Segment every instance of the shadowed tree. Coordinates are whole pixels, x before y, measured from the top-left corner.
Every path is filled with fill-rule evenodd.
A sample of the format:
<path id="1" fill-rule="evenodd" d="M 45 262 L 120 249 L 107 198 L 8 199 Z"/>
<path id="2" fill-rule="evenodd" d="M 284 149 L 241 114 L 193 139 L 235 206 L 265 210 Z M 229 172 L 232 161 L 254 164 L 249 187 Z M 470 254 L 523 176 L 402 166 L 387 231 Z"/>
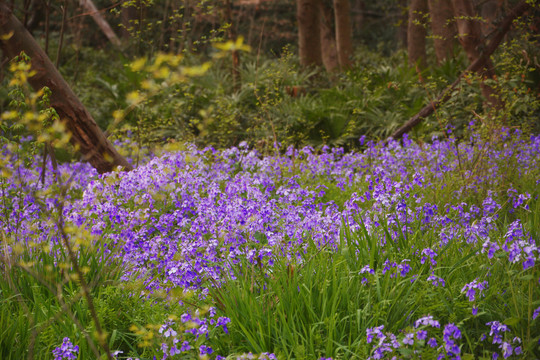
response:
<path id="1" fill-rule="evenodd" d="M 339 66 L 339 60 L 337 50 L 336 38 L 333 29 L 333 24 L 332 9 L 323 2 L 321 0 L 320 4 L 321 8 L 320 12 L 321 16 L 320 18 L 321 22 L 320 26 L 321 36 L 321 53 L 322 59 L 325 69 L 329 72 L 336 70 Z"/>
<path id="2" fill-rule="evenodd" d="M 298 41 L 299 43 L 299 50 L 300 64 L 304 66 L 309 66 L 314 65 L 318 66 L 322 65 L 321 43 L 320 18 L 320 2 L 323 0 L 297 0 Z"/>
<path id="3" fill-rule="evenodd" d="M 458 32 L 458 38 L 460 43 L 465 51 L 470 63 L 474 63 L 481 55 L 482 49 L 485 45 L 483 37 L 481 25 L 478 17 L 474 10 L 472 2 L 468 0 L 453 0 L 454 11 Z M 501 105 L 496 90 L 482 81 L 481 86 L 483 95 L 491 106 L 497 107 Z M 489 78 L 493 78 L 495 74 L 493 64 L 490 58 L 487 58 L 481 68 L 475 72 L 485 79 Z"/>
<path id="4" fill-rule="evenodd" d="M 349 0 L 334 0 L 335 25 L 336 31 L 336 40 L 339 63 L 341 68 L 345 69 L 351 66 L 351 57 L 353 53 L 352 40 L 352 28 L 350 16 L 351 10 Z"/>
<path id="5" fill-rule="evenodd" d="M 480 9 L 480 14 L 482 18 L 481 29 L 482 27 L 482 33 L 485 37 L 491 33 L 495 28 L 495 21 L 498 15 L 500 8 L 500 3 L 503 1 L 497 0 L 488 0 L 484 1 Z"/>
<path id="6" fill-rule="evenodd" d="M 46 86 L 51 90 L 50 103 L 59 115 L 60 119 L 66 122 L 66 126 L 71 135 L 71 141 L 91 165 L 100 173 L 109 172 L 120 166 L 127 170 L 132 170 L 131 165 L 115 149 L 105 136 L 92 117 L 77 97 L 29 32 L 24 27 L 22 23 L 13 15 L 11 10 L 5 3 L 0 1 L 0 34 L 2 38 L 0 42 L 0 47 L 5 57 L 11 59 L 23 52 L 30 56 L 32 69 L 36 73 L 28 81 L 36 91 Z"/>
<path id="7" fill-rule="evenodd" d="M 123 39 L 128 39 L 131 37 L 130 30 L 134 25 L 134 23 L 137 19 L 138 15 L 138 9 L 141 7 L 138 0 L 134 2 L 129 0 L 124 0 L 121 6 L 121 25 L 120 34 Z"/>
<path id="8" fill-rule="evenodd" d="M 398 42 L 400 48 L 407 49 L 407 40 L 408 18 L 408 11 L 407 0 L 398 0 L 399 17 L 397 30 L 396 33 L 396 38 Z"/>
<path id="9" fill-rule="evenodd" d="M 426 27 L 426 17 L 428 13 L 428 9 L 427 0 L 412 0 L 409 7 L 409 16 L 407 36 L 408 57 L 410 65 L 417 64 L 422 69 L 426 67 L 426 36 L 427 32 Z"/>
<path id="10" fill-rule="evenodd" d="M 451 0 L 428 0 L 428 3 L 431 20 L 431 26 L 433 37 L 435 53 L 437 58 L 437 63 L 439 64 L 444 60 L 449 58 L 453 55 L 455 39 L 457 32 L 455 25 L 455 21 L 453 21 L 454 13 Z"/>

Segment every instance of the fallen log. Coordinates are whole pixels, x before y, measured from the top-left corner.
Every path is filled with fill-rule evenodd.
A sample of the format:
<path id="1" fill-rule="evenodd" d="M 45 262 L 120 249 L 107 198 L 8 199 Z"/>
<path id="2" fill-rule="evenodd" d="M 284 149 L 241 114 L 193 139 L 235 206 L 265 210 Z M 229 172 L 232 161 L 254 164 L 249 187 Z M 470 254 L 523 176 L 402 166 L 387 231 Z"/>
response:
<path id="1" fill-rule="evenodd" d="M 37 91 L 46 86 L 51 90 L 50 104 L 57 112 L 61 120 L 66 122 L 66 127 L 71 135 L 70 141 L 90 164 L 100 173 L 110 172 L 119 166 L 126 170 L 131 170 L 132 166 L 116 150 L 103 133 L 91 115 L 73 92 L 51 61 L 32 36 L 24 27 L 22 23 L 13 15 L 11 10 L 4 2 L 0 1 L 0 48 L 6 57 L 11 59 L 23 52 L 30 57 L 32 69 L 36 74 L 28 79 L 31 86 Z"/>

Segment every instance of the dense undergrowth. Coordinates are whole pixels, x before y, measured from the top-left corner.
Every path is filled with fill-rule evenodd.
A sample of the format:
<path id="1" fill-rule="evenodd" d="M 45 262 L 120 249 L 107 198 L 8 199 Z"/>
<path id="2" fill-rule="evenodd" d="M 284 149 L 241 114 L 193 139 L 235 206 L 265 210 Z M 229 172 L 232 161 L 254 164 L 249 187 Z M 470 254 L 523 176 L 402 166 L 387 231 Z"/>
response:
<path id="1" fill-rule="evenodd" d="M 329 73 L 311 68 L 301 69 L 293 48 L 286 47 L 279 59 L 255 51 L 243 52 L 239 68 L 240 78 L 237 84 L 233 83 L 230 56 L 215 48 L 207 55 L 184 53 L 169 73 L 180 67 L 197 67 L 207 61 L 213 63 L 208 69 L 179 82 L 164 85 L 158 92 L 150 94 L 134 107 L 130 98 L 138 90 L 144 95 L 149 82 L 159 82 L 159 72 L 133 70 L 133 59 L 119 52 L 81 47 L 65 47 L 60 64 L 60 71 L 103 130 L 112 135 L 122 137 L 126 130 L 132 132 L 139 145 L 163 144 L 169 139 L 219 148 L 237 146 L 243 141 L 262 152 L 272 151 L 274 142 L 297 147 L 312 146 L 319 150 L 322 146 L 341 146 L 347 150 L 357 148 L 357 139 L 363 135 L 374 141 L 384 139 L 438 95 L 441 90 L 454 81 L 468 64 L 465 54 L 457 51 L 454 57 L 437 66 L 433 64 L 420 72 L 408 63 L 406 53 L 400 50 L 387 57 L 365 47 L 357 46 L 353 68 L 341 73 Z M 496 90 L 504 106 L 494 112 L 485 106 L 479 86 L 480 80 L 472 75 L 465 77 L 449 101 L 413 130 L 413 137 L 428 142 L 433 135 L 443 136 L 448 125 L 455 127 L 454 134 L 461 139 L 470 119 L 497 126 L 520 127 L 527 132 L 538 133 L 539 104 L 538 89 L 540 81 L 539 69 L 534 60 L 539 57 L 536 37 L 527 37 L 525 31 L 522 36 L 517 36 L 494 56 L 497 76 L 490 84 Z M 0 90 L 0 111 L 9 109 L 8 87 Z M 114 121 L 113 112 L 130 109 L 120 123 Z M 155 63 L 163 54 L 142 57 L 149 63 Z M 3 82 L 10 81 L 8 73 Z M 51 52 L 55 49 L 51 41 Z M 106 61 L 107 67 L 100 66 Z"/>
<path id="2" fill-rule="evenodd" d="M 346 152 L 340 149 L 291 148 L 266 157 L 244 145 L 223 150 L 190 146 L 147 157 L 136 170 L 99 176 L 85 163 L 59 163 L 56 178 L 49 170 L 42 183 L 39 157 L 26 164 L 17 162 L 20 154 L 3 149 L 4 162 L 1 183 L 2 263 L 0 329 L 0 358 L 5 359 L 35 358 L 46 359 L 74 353 L 79 359 L 97 358 L 101 335 L 117 358 L 233 358 L 249 352 L 265 358 L 294 359 L 411 358 L 490 358 L 495 355 L 518 358 L 539 357 L 540 311 L 539 262 L 540 208 L 538 200 L 540 140 L 507 129 L 487 143 L 473 131 L 467 141 L 457 143 L 453 136 L 421 144 L 406 139 L 401 143 L 364 143 L 362 152 Z M 103 332 L 98 332 L 87 298 L 81 294 L 81 282 L 68 249 L 75 252 Z"/>
<path id="3" fill-rule="evenodd" d="M 187 82 L 164 88 L 155 96 L 150 97 L 127 116 L 121 127 L 112 123 L 110 115 L 114 110 L 129 108 L 129 93 L 144 86 L 143 82 L 153 78 L 152 72 L 134 74 L 121 58 L 107 72 L 96 75 L 92 67 L 87 67 L 79 77 L 76 90 L 103 128 L 114 134 L 128 129 L 137 136 L 142 145 L 162 143 L 167 139 L 192 142 L 202 147 L 209 146 L 220 148 L 235 146 L 244 141 L 263 152 L 272 150 L 274 142 L 297 147 L 312 146 L 318 149 L 325 145 L 344 147 L 348 150 L 357 148 L 357 139 L 363 135 L 374 141 L 384 139 L 431 101 L 467 67 L 467 60 L 462 52 L 439 66 L 433 66 L 419 73 L 407 63 L 406 52 L 401 52 L 385 57 L 366 48 L 359 48 L 353 68 L 340 74 L 299 68 L 296 57 L 288 50 L 278 60 L 250 53 L 242 53 L 242 62 L 239 68 L 241 83 L 234 86 L 231 76 L 231 65 L 226 57 L 220 57 L 205 73 L 190 78 Z M 465 78 L 450 101 L 439 109 L 414 131 L 413 137 L 428 141 L 435 135 L 442 137 L 448 125 L 456 126 L 455 135 L 461 138 L 471 118 L 489 124 L 515 126 L 537 133 L 539 108 L 538 89 L 539 80 L 538 69 L 525 59 L 537 56 L 535 45 L 517 41 L 497 57 L 499 80 L 492 84 L 505 106 L 494 113 L 484 106 L 478 79 L 472 75 Z M 198 65 L 205 60 L 188 55 L 181 62 L 187 66 Z M 64 69 L 68 77 L 74 72 L 70 65 Z M 106 53 L 97 56 L 110 57 Z"/>

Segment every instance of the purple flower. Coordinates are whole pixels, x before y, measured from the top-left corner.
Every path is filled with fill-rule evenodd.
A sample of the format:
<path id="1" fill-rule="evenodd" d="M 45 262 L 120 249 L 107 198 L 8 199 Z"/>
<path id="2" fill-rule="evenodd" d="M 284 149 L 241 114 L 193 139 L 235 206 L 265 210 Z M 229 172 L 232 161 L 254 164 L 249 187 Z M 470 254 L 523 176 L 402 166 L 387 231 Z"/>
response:
<path id="1" fill-rule="evenodd" d="M 228 332 L 227 324 L 231 322 L 230 318 L 226 317 L 219 317 L 217 322 L 216 325 L 217 326 L 222 326 L 223 329 L 225 333 L 229 333 Z"/>
<path id="2" fill-rule="evenodd" d="M 420 260 L 421 264 L 424 264 L 428 256 L 432 266 L 435 266 L 437 263 L 435 259 L 435 258 L 437 255 L 437 253 L 430 248 L 426 248 L 424 249 L 423 249 L 421 254 L 423 255 Z"/>
<path id="3" fill-rule="evenodd" d="M 427 281 L 431 281 L 432 285 L 436 287 L 439 285 L 441 285 L 443 288 L 445 285 L 445 280 L 433 274 L 427 278 Z"/>
<path id="4" fill-rule="evenodd" d="M 414 333 L 408 333 L 410 334 L 406 334 L 403 340 L 403 343 L 409 345 L 413 345 L 414 343 Z"/>
<path id="5" fill-rule="evenodd" d="M 483 253 L 487 251 L 488 257 L 490 259 L 492 259 L 496 251 L 500 249 L 499 245 L 498 244 L 494 242 L 490 242 L 489 240 L 486 240 L 483 245 L 482 252 Z"/>
<path id="6" fill-rule="evenodd" d="M 505 332 L 509 331 L 508 326 L 497 321 L 494 321 L 486 323 L 486 325 L 490 326 L 490 336 L 497 335 L 501 333 L 501 332 Z"/>
<path id="7" fill-rule="evenodd" d="M 214 351 L 213 350 L 212 348 L 205 345 L 201 345 L 199 348 L 199 351 L 201 356 L 206 354 L 210 354 Z"/>
<path id="8" fill-rule="evenodd" d="M 422 325 L 428 326 L 428 325 L 432 327 L 440 328 L 440 323 L 438 322 L 439 321 L 433 320 L 433 316 L 429 315 L 416 320 L 415 325 L 415 327 L 418 327 Z"/>
<path id="9" fill-rule="evenodd" d="M 169 321 L 167 322 L 161 326 L 158 332 L 163 335 L 166 339 L 167 338 L 172 336 L 173 337 L 177 335 L 177 332 L 170 327 L 175 324 L 174 323 L 173 321 Z"/>
<path id="10" fill-rule="evenodd" d="M 366 272 L 370 274 L 374 274 L 376 272 L 372 269 L 371 269 L 369 265 L 366 265 L 360 270 L 359 274 L 361 274 L 366 273 Z"/>
<path id="11" fill-rule="evenodd" d="M 526 259 L 523 263 L 523 269 L 526 270 L 534 266 L 535 262 L 535 258 L 531 256 L 530 256 L 526 258 Z"/>
<path id="12" fill-rule="evenodd" d="M 466 291 L 466 295 L 469 299 L 470 302 L 475 301 L 476 297 L 476 291 L 478 291 L 481 295 L 484 289 L 486 289 L 488 285 L 487 281 L 481 282 L 483 283 L 478 283 L 476 279 L 470 283 L 466 284 L 462 289 L 461 291 L 462 293 Z"/>
<path id="13" fill-rule="evenodd" d="M 363 146 L 365 141 L 366 135 L 362 135 L 359 139 L 360 145 Z"/>
<path id="14" fill-rule="evenodd" d="M 418 340 L 425 340 L 427 337 L 427 331 L 423 330 L 419 330 L 416 334 Z"/>
<path id="15" fill-rule="evenodd" d="M 188 341 L 184 341 L 181 346 L 180 350 L 181 352 L 185 352 L 191 349 L 191 347 Z"/>
<path id="16" fill-rule="evenodd" d="M 533 313 L 532 318 L 534 320 L 539 316 L 540 312 L 540 307 L 539 307 L 535 309 Z"/>
<path id="17" fill-rule="evenodd" d="M 490 215 L 500 208 L 500 206 L 492 197 L 492 192 L 490 191 L 488 192 L 488 196 L 482 203 L 484 211 L 484 215 Z"/>
<path id="18" fill-rule="evenodd" d="M 460 355 L 460 348 L 454 340 L 461 338 L 461 333 L 458 327 L 452 323 L 448 323 L 444 328 L 443 333 L 443 337 L 444 345 L 446 352 L 452 355 Z"/>
<path id="19" fill-rule="evenodd" d="M 411 267 L 406 263 L 411 260 L 406 259 L 402 261 L 402 263 L 397 266 L 398 269 L 400 273 L 400 276 L 404 277 L 406 276 L 409 271 L 410 273 Z"/>
<path id="20" fill-rule="evenodd" d="M 503 352 L 503 357 L 506 358 L 510 357 L 511 356 L 513 352 L 513 348 L 510 343 L 506 342 L 503 342 L 500 346 Z"/>
<path id="21" fill-rule="evenodd" d="M 177 355 L 175 354 L 179 354 L 183 351 L 181 350 L 179 350 L 176 346 L 176 344 L 172 346 L 169 352 L 169 355 L 172 356 Z M 165 355 L 165 350 L 164 353 Z"/>
<path id="22" fill-rule="evenodd" d="M 384 329 L 384 325 L 380 325 L 382 326 L 372 328 L 368 328 L 366 329 L 367 337 L 367 343 L 371 343 L 375 335 L 379 338 L 381 338 L 385 337 L 382 331 Z"/>
<path id="23" fill-rule="evenodd" d="M 428 343 L 428 345 L 432 348 L 436 348 L 438 345 L 436 339 L 432 337 L 432 338 L 429 339 L 427 343 Z"/>
<path id="24" fill-rule="evenodd" d="M 192 320 L 192 318 L 190 314 L 189 313 L 185 313 L 183 314 L 182 314 L 180 318 L 183 324 L 184 323 L 185 323 L 191 320 Z"/>
<path id="25" fill-rule="evenodd" d="M 54 356 L 54 360 L 75 359 L 77 359 L 77 354 L 79 350 L 79 347 L 73 345 L 68 337 L 65 337 L 62 344 L 58 347 L 53 350 L 52 353 Z"/>

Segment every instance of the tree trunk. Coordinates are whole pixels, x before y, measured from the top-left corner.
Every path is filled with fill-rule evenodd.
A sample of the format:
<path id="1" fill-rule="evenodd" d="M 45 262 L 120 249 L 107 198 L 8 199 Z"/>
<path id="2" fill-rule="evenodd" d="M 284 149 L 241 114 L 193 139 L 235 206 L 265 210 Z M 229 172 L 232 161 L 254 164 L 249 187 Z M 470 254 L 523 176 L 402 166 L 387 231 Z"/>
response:
<path id="1" fill-rule="evenodd" d="M 355 32 L 357 32 L 361 31 L 364 23 L 364 11 L 365 5 L 363 0 L 352 0 L 351 9 L 353 28 Z"/>
<path id="2" fill-rule="evenodd" d="M 89 12 L 89 16 L 90 15 L 101 30 L 113 45 L 119 47 L 121 46 L 121 42 L 112 29 L 108 23 L 101 14 L 100 12 L 95 6 L 91 0 L 80 0 L 80 4 L 85 10 Z"/>
<path id="3" fill-rule="evenodd" d="M 483 3 L 480 12 L 483 21 L 481 25 L 482 31 L 484 38 L 492 32 L 495 28 L 495 21 L 497 17 L 499 8 L 500 6 L 497 4 L 502 2 L 501 1 L 493 0 L 488 0 Z"/>
<path id="4" fill-rule="evenodd" d="M 94 120 L 79 100 L 43 51 L 31 35 L 15 17 L 5 3 L 0 2 L 0 34 L 4 35 L 12 33 L 11 38 L 0 40 L 0 46 L 5 56 L 10 59 L 18 55 L 23 51 L 31 58 L 32 70 L 37 73 L 27 80 L 36 91 L 46 86 L 52 91 L 50 99 L 51 106 L 55 109 L 61 120 L 66 121 L 66 126 L 71 134 L 71 141 L 89 163 L 100 173 L 109 172 L 120 166 L 127 170 L 133 169 L 129 163 L 118 153 L 107 139 Z"/>
<path id="5" fill-rule="evenodd" d="M 451 98 L 452 93 L 458 86 L 462 78 L 469 72 L 477 72 L 484 67 L 486 62 L 490 60 L 490 57 L 500 44 L 506 34 L 510 29 L 514 20 L 529 10 L 532 6 L 525 0 L 523 0 L 511 10 L 502 22 L 497 31 L 487 46 L 477 59 L 465 69 L 455 81 L 450 85 L 433 101 L 423 108 L 390 136 L 390 138 L 397 139 L 401 137 L 412 129 L 424 119 L 429 116 L 441 105 Z"/>
<path id="6" fill-rule="evenodd" d="M 408 13 L 407 0 L 398 0 L 398 8 L 400 12 L 397 30 L 396 32 L 396 36 L 399 48 L 407 49 L 408 46 L 407 41 L 408 17 Z"/>
<path id="7" fill-rule="evenodd" d="M 240 62 L 240 55 L 238 50 L 233 50 L 231 53 L 232 67 L 231 71 L 232 73 L 233 88 L 236 92 L 240 89 L 241 85 Z M 223 13 L 224 21 L 229 24 L 228 31 L 228 37 L 230 41 L 236 41 L 237 37 L 236 30 L 233 23 L 232 12 L 232 5 L 230 0 L 224 0 L 224 11 Z"/>
<path id="8" fill-rule="evenodd" d="M 409 63 L 412 65 L 417 64 L 421 69 L 425 68 L 427 63 L 426 58 L 426 16 L 428 12 L 427 0 L 412 0 L 409 9 L 409 15 L 407 39 Z"/>
<path id="9" fill-rule="evenodd" d="M 297 0 L 297 15 L 298 27 L 300 64 L 303 66 L 318 66 L 322 65 L 321 45 L 320 22 L 320 4 L 321 0 Z"/>
<path id="10" fill-rule="evenodd" d="M 140 5 L 138 1 L 134 4 L 128 0 L 124 0 L 124 4 L 122 6 L 121 13 L 120 17 L 122 26 L 121 25 L 120 33 L 121 37 L 125 40 L 129 39 L 131 36 L 130 30 L 134 25 L 134 21 L 137 20 L 138 14 L 138 8 Z"/>
<path id="11" fill-rule="evenodd" d="M 459 40 L 466 53 L 470 63 L 474 63 L 481 55 L 481 49 L 484 44 L 482 32 L 480 23 L 474 11 L 472 2 L 469 0 L 453 0 L 455 14 Z M 496 90 L 482 82 L 481 85 L 482 93 L 490 106 L 499 107 L 501 106 Z M 493 64 L 490 58 L 487 58 L 483 67 L 476 71 L 482 78 L 493 78 L 495 74 Z"/>
<path id="12" fill-rule="evenodd" d="M 443 60 L 451 58 L 453 54 L 454 39 L 457 34 L 455 23 L 453 20 L 454 13 L 451 0 L 428 0 L 428 4 L 431 18 L 431 26 L 434 42 L 434 46 L 438 64 L 440 64 Z"/>
<path id="13" fill-rule="evenodd" d="M 353 53 L 352 42 L 352 29 L 350 15 L 350 5 L 349 0 L 334 0 L 335 27 L 336 31 L 336 39 L 338 56 L 340 67 L 344 69 L 351 67 L 351 57 Z"/>
<path id="14" fill-rule="evenodd" d="M 320 16 L 321 25 L 320 23 L 321 39 L 321 50 L 322 60 L 325 68 L 328 72 L 332 72 L 336 70 L 339 66 L 339 61 L 338 57 L 336 41 L 335 36 L 333 29 L 332 23 L 333 19 L 332 14 L 332 9 L 326 7 L 324 3 L 320 2 L 320 10 L 321 18 Z"/>

